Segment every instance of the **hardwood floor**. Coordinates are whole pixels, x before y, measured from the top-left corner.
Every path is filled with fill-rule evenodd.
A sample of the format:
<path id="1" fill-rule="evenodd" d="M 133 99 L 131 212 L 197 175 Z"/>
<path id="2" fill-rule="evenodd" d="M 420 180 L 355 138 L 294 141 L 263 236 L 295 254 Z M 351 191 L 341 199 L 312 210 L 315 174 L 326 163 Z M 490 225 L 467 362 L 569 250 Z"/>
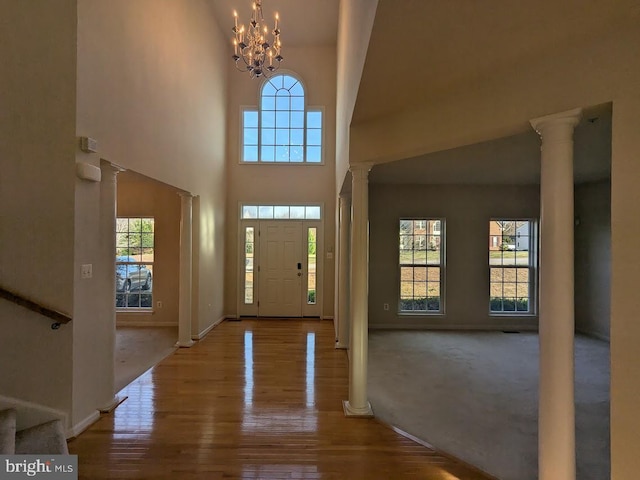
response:
<path id="1" fill-rule="evenodd" d="M 388 479 L 479 480 L 487 477 L 404 437 L 373 419 L 353 419 L 344 417 L 341 401 L 348 397 L 348 377 L 346 352 L 334 349 L 334 330 L 331 322 L 315 320 L 243 320 L 239 322 L 224 322 L 191 349 L 180 349 L 123 391 L 129 398 L 112 413 L 103 417 L 69 444 L 70 452 L 79 456 L 79 479 L 110 479 Z"/>

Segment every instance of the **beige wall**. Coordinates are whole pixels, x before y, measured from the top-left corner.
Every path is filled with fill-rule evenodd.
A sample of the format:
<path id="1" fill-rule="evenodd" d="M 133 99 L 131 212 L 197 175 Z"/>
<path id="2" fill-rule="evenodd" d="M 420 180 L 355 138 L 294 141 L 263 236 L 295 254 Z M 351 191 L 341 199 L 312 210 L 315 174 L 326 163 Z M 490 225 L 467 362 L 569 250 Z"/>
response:
<path id="1" fill-rule="evenodd" d="M 74 208 L 75 164 L 74 154 L 75 134 L 76 0 L 53 0 L 45 2 L 22 2 L 11 0 L 0 0 L 0 55 L 2 67 L 0 84 L 0 286 L 67 314 L 73 315 Z M 72 327 L 67 325 L 56 331 L 50 329 L 51 321 L 7 302 L 0 300 L 0 393 L 66 411 L 71 409 Z"/>
<path id="2" fill-rule="evenodd" d="M 88 154 L 76 151 L 76 160 L 97 165 L 102 158 L 200 197 L 200 236 L 194 240 L 201 263 L 194 285 L 202 299 L 197 307 L 196 330 L 202 331 L 222 316 L 223 295 L 224 162 L 226 106 L 226 69 L 221 67 L 227 60 L 226 43 L 206 2 L 201 0 L 114 0 L 107 2 L 96 0 L 78 0 L 77 93 L 77 136 L 90 136 L 98 141 L 98 154 Z M 79 317 L 74 329 L 74 394 L 73 423 L 80 422 L 107 400 L 102 379 L 109 375 L 113 367 L 111 337 L 115 322 L 111 290 L 107 291 L 103 281 L 113 262 L 113 254 L 99 247 L 103 233 L 100 226 L 109 209 L 100 205 L 100 185 L 78 180 L 76 191 L 76 224 L 78 232 L 75 239 L 76 271 L 82 263 L 93 263 L 93 279 L 82 281 L 76 278 L 75 309 Z"/>
<path id="3" fill-rule="evenodd" d="M 610 180 L 577 185 L 575 189 L 575 214 L 577 221 L 575 228 L 575 308 L 576 330 L 605 339 L 609 339 L 611 282 L 611 201 Z"/>
<path id="4" fill-rule="evenodd" d="M 127 171 L 118 175 L 118 194 L 117 206 L 118 216 L 127 217 L 153 217 L 155 231 L 153 277 L 153 312 L 141 313 L 117 312 L 116 319 L 118 326 L 135 325 L 178 325 L 180 226 L 181 207 L 179 195 L 175 188 L 153 181 L 126 181 Z M 157 307 L 157 301 L 162 301 L 162 308 Z"/>
<path id="5" fill-rule="evenodd" d="M 335 47 L 298 48 L 288 47 L 283 53 L 286 59 L 283 66 L 299 76 L 304 82 L 307 106 L 324 106 L 324 165 L 239 165 L 240 121 L 240 106 L 257 106 L 260 81 L 233 70 L 229 90 L 228 135 L 227 230 L 227 245 L 225 310 L 228 315 L 236 315 L 238 282 L 238 256 L 237 239 L 240 202 L 275 203 L 293 204 L 300 203 L 322 203 L 324 207 L 324 242 L 325 252 L 334 252 L 335 222 L 335 132 L 336 64 Z M 328 260 L 324 254 L 324 316 L 333 316 L 334 259 Z"/>
<path id="6" fill-rule="evenodd" d="M 539 186 L 465 186 L 441 185 L 370 185 L 370 206 L 369 323 L 372 328 L 532 329 L 537 328 L 537 315 L 522 317 L 489 315 L 489 280 L 488 251 L 489 219 L 494 218 L 539 218 Z M 398 315 L 399 292 L 398 239 L 400 218 L 444 218 L 446 259 L 445 278 L 445 315 Z M 384 302 L 391 306 L 388 311 L 383 310 Z"/>
<path id="7" fill-rule="evenodd" d="M 640 395 L 640 351 L 637 346 L 640 339 L 640 324 L 637 320 L 640 304 L 637 275 L 640 270 L 640 259 L 638 255 L 638 239 L 640 235 L 640 190 L 637 183 L 640 176 L 640 97 L 638 93 L 640 74 L 634 84 L 626 84 L 614 103 L 612 150 L 611 213 L 611 314 L 610 327 L 611 349 L 611 430 L 612 480 L 635 479 L 640 468 L 640 459 L 637 454 L 640 444 L 640 416 L 637 408 Z M 635 68 L 640 70 L 640 65 L 634 63 Z"/>

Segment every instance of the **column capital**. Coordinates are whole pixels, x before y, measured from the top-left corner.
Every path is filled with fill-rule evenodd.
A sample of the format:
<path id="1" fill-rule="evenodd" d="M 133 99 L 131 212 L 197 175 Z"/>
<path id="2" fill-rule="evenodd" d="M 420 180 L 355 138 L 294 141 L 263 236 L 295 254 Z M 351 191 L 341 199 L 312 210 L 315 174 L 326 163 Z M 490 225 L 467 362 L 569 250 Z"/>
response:
<path id="1" fill-rule="evenodd" d="M 189 192 L 185 192 L 181 191 L 176 193 L 181 197 L 185 199 L 190 199 L 194 198 L 194 195 Z"/>
<path id="2" fill-rule="evenodd" d="M 372 163 L 354 163 L 349 165 L 349 171 L 352 173 L 353 177 L 363 178 L 367 178 L 370 170 L 372 169 L 373 165 Z"/>
<path id="3" fill-rule="evenodd" d="M 581 108 L 577 108 L 568 111 L 557 113 L 536 118 L 529 121 L 534 130 L 542 137 L 551 129 L 556 129 L 565 127 L 569 127 L 571 132 L 581 119 L 583 110 Z"/>
<path id="4" fill-rule="evenodd" d="M 100 159 L 100 168 L 104 173 L 108 172 L 113 174 L 114 176 L 118 174 L 119 173 L 126 171 L 126 169 L 114 163 L 104 159 Z"/>

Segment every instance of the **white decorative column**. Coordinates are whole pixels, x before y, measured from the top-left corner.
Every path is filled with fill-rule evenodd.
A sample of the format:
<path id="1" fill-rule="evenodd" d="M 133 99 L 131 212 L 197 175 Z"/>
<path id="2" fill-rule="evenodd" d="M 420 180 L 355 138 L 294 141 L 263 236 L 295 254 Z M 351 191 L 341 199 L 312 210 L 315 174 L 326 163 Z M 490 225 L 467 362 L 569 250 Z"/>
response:
<path id="1" fill-rule="evenodd" d="M 370 417 L 374 415 L 367 397 L 368 328 L 368 253 L 369 249 L 368 236 L 368 174 L 371 168 L 371 164 L 354 164 L 349 167 L 352 174 L 352 210 L 351 243 L 350 334 L 349 377 L 349 400 L 343 402 L 345 416 L 364 417 Z"/>
<path id="2" fill-rule="evenodd" d="M 105 390 L 105 402 L 98 408 L 102 412 L 110 412 L 123 400 L 116 395 L 115 386 L 116 312 L 115 306 L 116 290 L 116 268 L 115 264 L 116 246 L 117 192 L 117 174 L 124 170 L 120 167 L 105 160 L 100 160 L 101 173 L 100 194 L 100 241 L 101 254 L 110 260 L 105 266 L 105 273 L 102 277 L 105 283 L 103 288 L 111 293 L 105 299 L 104 311 L 108 312 L 106 316 L 107 320 L 104 330 L 100 335 L 106 343 L 106 350 L 109 357 L 107 361 L 111 366 L 101 376 L 101 382 Z"/>
<path id="3" fill-rule="evenodd" d="M 338 327 L 336 348 L 341 349 L 348 349 L 350 324 L 349 317 L 350 287 L 349 268 L 350 270 L 350 246 L 351 198 L 345 194 L 339 196 L 339 229 L 338 270 L 337 293 L 336 297 L 337 303 L 336 313 L 337 311 Z"/>
<path id="4" fill-rule="evenodd" d="M 531 124 L 541 137 L 541 179 L 539 312 L 540 375 L 539 386 L 539 480 L 574 480 L 576 467 L 575 444 L 574 363 L 574 193 L 573 166 L 573 132 L 581 117 L 581 108 L 531 120 Z"/>
<path id="5" fill-rule="evenodd" d="M 191 337 L 191 316 L 192 280 L 192 195 L 188 193 L 180 193 L 181 201 L 180 245 L 180 262 L 179 285 L 179 338 L 176 345 L 180 347 L 191 347 L 194 343 Z"/>

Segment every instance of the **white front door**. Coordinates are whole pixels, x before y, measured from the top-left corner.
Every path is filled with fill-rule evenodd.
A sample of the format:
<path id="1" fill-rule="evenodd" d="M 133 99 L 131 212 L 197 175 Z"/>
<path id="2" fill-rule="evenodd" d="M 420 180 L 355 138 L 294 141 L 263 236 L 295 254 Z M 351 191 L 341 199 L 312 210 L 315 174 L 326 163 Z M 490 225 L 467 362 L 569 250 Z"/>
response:
<path id="1" fill-rule="evenodd" d="M 274 316 L 281 317 L 302 317 L 302 290 L 303 276 L 302 221 L 261 221 L 260 226 L 260 252 L 259 295 L 258 315 L 262 317 Z"/>

